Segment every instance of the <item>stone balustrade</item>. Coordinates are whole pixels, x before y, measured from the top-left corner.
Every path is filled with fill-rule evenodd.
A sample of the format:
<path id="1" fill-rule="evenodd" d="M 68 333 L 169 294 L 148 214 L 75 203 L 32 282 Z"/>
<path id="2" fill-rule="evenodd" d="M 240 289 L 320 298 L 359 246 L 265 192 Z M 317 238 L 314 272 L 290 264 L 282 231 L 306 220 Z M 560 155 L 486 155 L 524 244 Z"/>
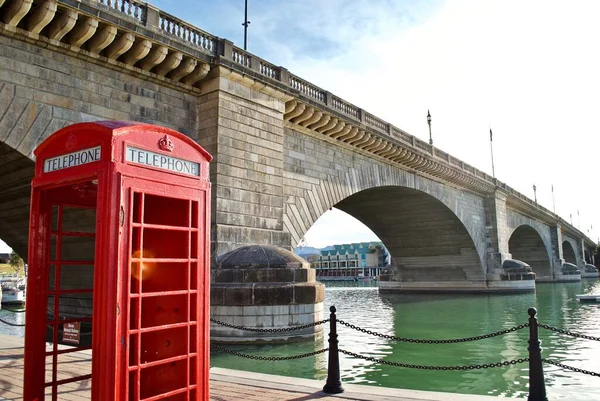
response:
<path id="1" fill-rule="evenodd" d="M 222 65 L 242 77 L 249 77 L 290 95 L 285 112 L 286 123 L 343 146 L 347 146 L 426 176 L 484 195 L 500 190 L 506 192 L 508 206 L 550 224 L 560 223 L 563 228 L 577 236 L 586 236 L 550 211 L 491 176 L 413 136 L 387 122 L 315 85 L 236 46 L 230 41 L 214 36 L 147 3 L 135 0 L 0 0 L 0 33 L 11 36 L 20 35 L 28 41 L 37 41 L 43 46 L 117 68 L 127 69 L 134 74 L 144 74 L 145 79 L 157 81 L 164 85 L 170 85 L 184 91 L 201 93 L 199 87 L 203 78 L 216 66 Z"/>

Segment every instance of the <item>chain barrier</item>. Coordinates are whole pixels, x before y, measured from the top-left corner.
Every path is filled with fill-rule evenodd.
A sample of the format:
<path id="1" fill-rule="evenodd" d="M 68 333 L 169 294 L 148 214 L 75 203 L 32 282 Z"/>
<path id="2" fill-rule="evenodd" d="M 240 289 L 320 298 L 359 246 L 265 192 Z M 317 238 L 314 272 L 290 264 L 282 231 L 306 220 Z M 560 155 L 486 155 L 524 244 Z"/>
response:
<path id="1" fill-rule="evenodd" d="M 249 359 L 258 360 L 276 361 L 291 360 L 299 359 L 327 352 L 330 348 L 325 348 L 320 350 L 308 353 L 290 356 L 274 357 L 276 356 L 258 356 L 246 354 L 234 351 L 218 345 L 211 343 L 211 347 L 229 354 Z"/>
<path id="2" fill-rule="evenodd" d="M 19 327 L 23 327 L 26 325 L 24 324 L 20 324 L 12 323 L 0 318 L 0 322 L 1 322 L 10 326 Z"/>
<path id="3" fill-rule="evenodd" d="M 499 362 L 476 365 L 456 366 L 440 366 L 422 365 L 408 364 L 383 360 L 371 357 L 361 355 L 356 353 L 341 349 L 339 349 L 339 352 L 357 358 L 377 363 L 394 366 L 413 369 L 430 370 L 454 371 L 457 370 L 473 370 L 508 366 L 520 363 L 528 362 L 530 358 L 521 358 L 509 361 L 505 361 Z"/>
<path id="4" fill-rule="evenodd" d="M 600 377 L 600 373 L 598 373 L 582 369 L 569 366 L 546 358 L 542 358 L 542 361 L 549 364 L 568 370 L 593 376 Z"/>
<path id="5" fill-rule="evenodd" d="M 265 329 L 259 328 L 249 328 L 247 327 L 234 325 L 219 321 L 212 318 L 209 320 L 213 323 L 224 326 L 230 328 L 247 331 L 272 333 L 277 332 L 288 332 L 312 327 L 326 323 L 330 321 L 330 319 L 327 319 L 304 325 L 300 326 L 295 326 L 283 328 L 269 328 Z"/>
<path id="6" fill-rule="evenodd" d="M 570 336 L 596 341 L 600 341 L 600 337 L 589 336 L 587 335 L 577 333 L 562 329 L 551 326 L 544 324 L 538 324 L 538 327 L 540 327 L 548 330 L 551 331 Z"/>
<path id="7" fill-rule="evenodd" d="M 371 335 L 402 342 L 428 344 L 441 344 L 458 343 L 474 341 L 490 338 L 503 335 L 529 327 L 529 323 L 522 324 L 505 330 L 478 336 L 472 337 L 453 339 L 435 339 L 433 340 L 417 339 L 398 337 L 384 334 L 362 328 L 346 322 L 342 320 L 337 320 L 338 323 L 355 330 Z"/>
<path id="8" fill-rule="evenodd" d="M 0 317 L 0 322 L 1 322 L 7 325 L 15 327 L 24 327 L 27 325 L 25 324 L 20 324 L 9 322 L 1 318 Z M 80 336 L 91 336 L 92 334 L 91 330 L 90 332 L 86 333 L 80 332 Z M 62 334 L 63 332 L 64 331 L 59 329 L 59 334 Z M 47 327 L 52 327 L 52 325 L 47 325 Z"/>

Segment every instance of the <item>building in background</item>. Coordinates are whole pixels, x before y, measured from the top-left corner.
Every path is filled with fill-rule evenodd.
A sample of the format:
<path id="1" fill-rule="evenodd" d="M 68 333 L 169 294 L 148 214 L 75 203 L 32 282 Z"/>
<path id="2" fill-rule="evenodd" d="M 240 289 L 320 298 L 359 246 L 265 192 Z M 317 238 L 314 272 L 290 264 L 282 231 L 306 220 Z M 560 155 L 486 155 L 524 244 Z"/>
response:
<path id="1" fill-rule="evenodd" d="M 304 247 L 298 247 L 295 252 L 300 256 L 310 262 L 312 267 L 316 269 L 317 279 L 322 280 L 343 280 L 363 278 L 377 278 L 380 274 L 382 269 L 386 267 L 390 261 L 389 253 L 382 242 L 362 242 L 360 243 L 355 243 L 336 245 L 321 249 Z"/>

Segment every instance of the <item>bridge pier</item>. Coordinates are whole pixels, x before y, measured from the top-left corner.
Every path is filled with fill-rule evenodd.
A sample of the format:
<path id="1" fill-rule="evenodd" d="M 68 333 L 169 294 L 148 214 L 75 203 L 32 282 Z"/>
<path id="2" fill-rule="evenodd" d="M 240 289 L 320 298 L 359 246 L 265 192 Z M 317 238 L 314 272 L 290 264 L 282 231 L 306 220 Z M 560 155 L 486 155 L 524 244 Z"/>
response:
<path id="1" fill-rule="evenodd" d="M 283 116 L 286 101 L 290 96 L 274 89 L 260 91 L 266 87 L 250 77 L 245 77 L 226 68 L 218 67 L 212 69 L 201 84 L 202 95 L 198 101 L 197 113 L 200 117 L 198 141 L 214 156 L 211 166 L 210 177 L 213 189 L 211 228 L 212 232 L 211 244 L 213 258 L 242 246 L 256 244 L 268 244 L 291 250 L 290 234 L 283 231 L 284 187 L 284 139 Z"/>
<path id="2" fill-rule="evenodd" d="M 380 277 L 379 284 L 379 291 L 383 293 L 466 293 L 470 294 L 481 293 L 495 293 L 499 294 L 520 293 L 535 292 L 535 280 L 503 280 L 501 279 L 478 282 L 460 281 L 436 282 L 412 282 L 388 281 Z"/>

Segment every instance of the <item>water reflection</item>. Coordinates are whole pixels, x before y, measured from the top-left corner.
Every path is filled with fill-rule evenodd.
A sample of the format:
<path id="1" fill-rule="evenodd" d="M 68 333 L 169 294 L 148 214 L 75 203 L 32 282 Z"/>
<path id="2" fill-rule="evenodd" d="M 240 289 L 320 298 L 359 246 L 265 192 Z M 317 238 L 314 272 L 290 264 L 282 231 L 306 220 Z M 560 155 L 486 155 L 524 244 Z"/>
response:
<path id="1" fill-rule="evenodd" d="M 10 312 L 8 307 L 3 307 L 0 311 L 0 319 L 1 319 L 9 323 L 21 325 L 25 323 L 25 313 L 19 312 L 25 310 L 21 307 L 17 306 L 10 306 L 10 310 L 14 311 L 18 311 L 18 313 L 14 312 Z M 0 322 L 0 334 L 10 335 L 15 336 L 24 337 L 24 327 L 14 326 L 9 325 L 3 322 Z"/>

